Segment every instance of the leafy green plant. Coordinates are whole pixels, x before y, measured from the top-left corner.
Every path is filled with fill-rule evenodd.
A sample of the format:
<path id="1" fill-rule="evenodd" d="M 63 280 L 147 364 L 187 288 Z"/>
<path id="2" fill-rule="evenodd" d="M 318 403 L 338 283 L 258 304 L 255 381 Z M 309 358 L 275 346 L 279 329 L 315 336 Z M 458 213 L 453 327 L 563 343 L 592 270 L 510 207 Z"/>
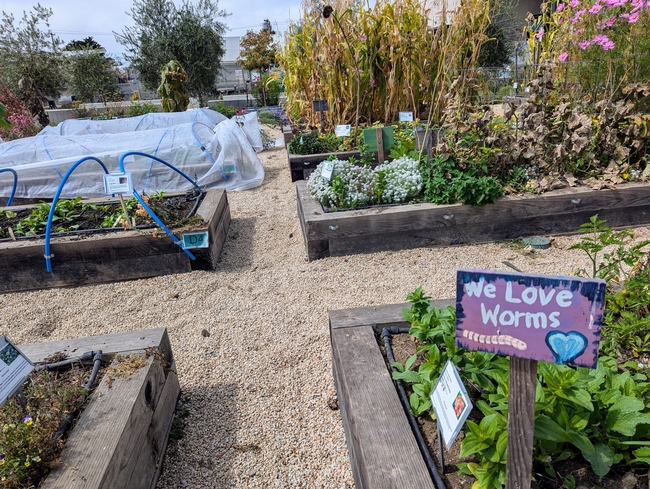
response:
<path id="1" fill-rule="evenodd" d="M 40 371 L 32 372 L 22 387 L 26 401 L 26 406 L 22 407 L 14 395 L 0 410 L 0 425 L 3 429 L 0 433 L 0 485 L 4 488 L 32 487 L 58 462 L 58 455 L 63 447 L 62 440 L 54 440 L 54 435 L 67 413 L 82 406 L 87 390 L 81 386 L 86 377 L 83 370 L 75 368 L 67 373 Z"/>
<path id="2" fill-rule="evenodd" d="M 308 134 L 303 134 L 296 137 L 290 141 L 288 149 L 290 154 L 305 155 L 324 153 L 327 152 L 326 146 L 324 144 L 324 140 L 318 136 L 318 133 L 312 133 Z"/>
<path id="3" fill-rule="evenodd" d="M 424 165 L 423 173 L 424 177 L 424 199 L 437 204 L 451 204 L 459 201 L 469 205 L 484 205 L 495 202 L 504 192 L 503 186 L 496 177 L 484 175 L 476 168 L 471 168 L 463 172 L 455 159 L 437 157 L 432 159 Z"/>
<path id="4" fill-rule="evenodd" d="M 608 282 L 617 283 L 626 277 L 625 265 L 631 267 L 637 263 L 643 254 L 642 249 L 650 243 L 648 239 L 630 247 L 626 246 L 633 236 L 633 231 L 626 229 L 616 232 L 606 225 L 606 220 L 598 220 L 598 215 L 593 215 L 588 222 L 580 226 L 580 232 L 594 235 L 583 237 L 579 243 L 573 245 L 568 249 L 581 249 L 587 254 L 592 264 L 591 277 L 604 279 Z M 599 260 L 599 253 L 609 246 L 617 246 L 613 252 L 607 252 L 603 254 L 603 260 Z M 586 275 L 585 269 L 577 271 Z"/>
<path id="5" fill-rule="evenodd" d="M 237 115 L 237 108 L 235 107 L 226 106 L 223 102 L 219 102 L 216 106 L 213 107 L 213 109 L 225 116 L 229 118 L 231 118 L 236 115 Z"/>
<path id="6" fill-rule="evenodd" d="M 619 364 L 612 356 L 600 356 L 596 369 L 577 368 L 539 362 L 535 410 L 536 417 L 534 435 L 534 469 L 555 478 L 557 464 L 570 458 L 582 457 L 589 465 L 596 476 L 605 476 L 617 463 L 633 466 L 650 462 L 650 407 L 645 400 L 650 388 L 647 368 L 634 361 Z M 393 377 L 412 384 L 411 409 L 415 415 L 433 414 L 427 399 L 447 360 L 452 360 L 483 417 L 479 422 L 468 421 L 461 447 L 461 457 L 475 456 L 477 460 L 459 464 L 459 471 L 477 477 L 473 489 L 501 489 L 505 480 L 505 458 L 507 442 L 509 359 L 492 354 L 463 350 L 455 346 L 455 310 L 451 307 L 440 309 L 432 306 L 420 287 L 406 297 L 412 308 L 404 310 L 404 317 L 412 324 L 409 332 L 418 342 L 417 353 L 403 364 L 395 363 Z M 648 307 L 650 300 L 642 306 L 638 303 L 650 297 L 638 297 L 629 303 L 629 308 Z M 608 314 L 602 333 L 603 341 L 607 341 L 611 318 Z M 645 345 L 650 339 L 650 335 L 638 338 L 638 345 Z M 644 269 L 646 287 L 648 271 Z"/>
<path id="7" fill-rule="evenodd" d="M 158 108 L 154 104 L 150 102 L 138 103 L 140 102 L 132 102 L 130 106 L 126 110 L 125 115 L 128 117 L 134 117 L 150 113 L 158 112 Z"/>

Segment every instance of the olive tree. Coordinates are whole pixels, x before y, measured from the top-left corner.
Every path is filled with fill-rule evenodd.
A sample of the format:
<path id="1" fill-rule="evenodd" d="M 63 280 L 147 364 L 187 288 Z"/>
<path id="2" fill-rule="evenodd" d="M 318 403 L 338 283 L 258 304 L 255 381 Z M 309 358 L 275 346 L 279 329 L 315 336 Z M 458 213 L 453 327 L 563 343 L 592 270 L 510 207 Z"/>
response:
<path id="1" fill-rule="evenodd" d="M 198 98 L 202 106 L 204 97 L 212 92 L 221 64 L 221 60 L 225 52 L 223 37 L 226 28 L 225 24 L 216 19 L 228 16 L 224 10 L 218 9 L 218 0 L 198 0 L 197 5 L 185 0 L 177 7 L 172 0 L 135 0 L 130 14 L 135 22 L 134 26 L 125 27 L 121 33 L 114 33 L 117 41 L 126 48 L 125 58 L 138 73 L 144 86 L 151 90 L 155 90 L 160 80 L 160 68 L 171 60 L 176 60 L 184 67 L 189 79 L 185 87 L 190 95 Z"/>
<path id="2" fill-rule="evenodd" d="M 14 16 L 3 11 L 0 26 L 0 81 L 19 93 L 33 115 L 38 115 L 41 125 L 47 125 L 49 120 L 42 107 L 42 103 L 46 100 L 45 95 L 56 99 L 65 85 L 65 78 L 63 70 L 64 60 L 61 48 L 63 42 L 50 31 L 49 19 L 53 14 L 52 10 L 38 4 L 29 13 L 24 11 L 22 19 L 16 23 Z"/>

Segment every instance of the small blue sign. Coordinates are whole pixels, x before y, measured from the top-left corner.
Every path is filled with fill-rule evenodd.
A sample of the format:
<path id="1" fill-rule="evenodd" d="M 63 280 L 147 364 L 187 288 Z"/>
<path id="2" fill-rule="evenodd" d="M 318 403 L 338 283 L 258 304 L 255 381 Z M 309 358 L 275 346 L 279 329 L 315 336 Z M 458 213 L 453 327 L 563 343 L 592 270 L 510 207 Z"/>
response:
<path id="1" fill-rule="evenodd" d="M 209 236 L 207 231 L 202 232 L 182 234 L 183 248 L 187 249 L 196 248 L 209 248 Z"/>

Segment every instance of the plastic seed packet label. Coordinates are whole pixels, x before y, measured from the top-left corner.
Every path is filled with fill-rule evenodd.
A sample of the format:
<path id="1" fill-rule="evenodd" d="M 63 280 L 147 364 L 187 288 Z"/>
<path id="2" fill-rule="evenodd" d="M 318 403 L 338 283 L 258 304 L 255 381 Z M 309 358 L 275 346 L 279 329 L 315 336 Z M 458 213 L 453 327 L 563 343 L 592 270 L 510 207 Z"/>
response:
<path id="1" fill-rule="evenodd" d="M 412 122 L 413 120 L 413 112 L 409 111 L 407 112 L 399 112 L 399 121 L 402 122 Z"/>
<path id="2" fill-rule="evenodd" d="M 5 335 L 0 338 L 0 406 L 2 406 L 22 385 L 34 367 L 27 357 L 20 352 Z"/>
<path id="3" fill-rule="evenodd" d="M 473 407 L 472 403 L 461 380 L 455 365 L 448 360 L 443 371 L 434 388 L 430 396 L 437 421 L 438 430 L 440 430 L 445 441 L 447 450 L 449 450 L 459 433 Z"/>
<path id="4" fill-rule="evenodd" d="M 336 136 L 339 137 L 345 137 L 350 135 L 351 131 L 351 126 L 352 125 L 349 124 L 345 125 L 337 125 L 335 131 Z"/>
<path id="5" fill-rule="evenodd" d="M 326 180 L 329 181 L 331 180 L 333 173 L 334 166 L 334 162 L 332 161 L 326 161 L 324 166 L 321 171 L 321 177 Z"/>
<path id="6" fill-rule="evenodd" d="M 132 173 L 119 173 L 117 174 L 104 174 L 104 178 L 105 194 L 132 194 L 133 190 Z"/>

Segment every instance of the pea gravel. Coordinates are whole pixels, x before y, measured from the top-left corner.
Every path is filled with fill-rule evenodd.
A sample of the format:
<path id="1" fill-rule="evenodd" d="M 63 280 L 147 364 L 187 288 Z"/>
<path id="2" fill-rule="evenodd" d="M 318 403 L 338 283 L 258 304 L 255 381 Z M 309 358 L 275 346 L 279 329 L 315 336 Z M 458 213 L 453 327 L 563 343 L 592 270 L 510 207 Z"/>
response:
<path id="1" fill-rule="evenodd" d="M 522 246 L 505 243 L 375 253 L 307 262 L 285 150 L 266 150 L 260 155 L 267 173 L 261 188 L 228 195 L 232 220 L 220 263 L 214 272 L 195 272 L 120 283 L 0 295 L 0 331 L 18 343 L 38 342 L 164 326 L 168 329 L 181 385 L 183 405 L 190 412 L 185 421 L 186 437 L 169 443 L 158 488 L 354 488 L 340 412 L 328 408 L 334 395 L 327 310 L 404 302 L 406 295 L 420 284 L 434 298 L 454 297 L 455 270 L 460 267 L 509 270 L 502 262 L 508 261 L 527 272 L 567 275 L 589 264 L 581 252 L 566 249 L 577 237 L 557 237 L 550 249 L 529 254 Z M 640 228 L 641 235 L 649 237 L 647 228 Z"/>

